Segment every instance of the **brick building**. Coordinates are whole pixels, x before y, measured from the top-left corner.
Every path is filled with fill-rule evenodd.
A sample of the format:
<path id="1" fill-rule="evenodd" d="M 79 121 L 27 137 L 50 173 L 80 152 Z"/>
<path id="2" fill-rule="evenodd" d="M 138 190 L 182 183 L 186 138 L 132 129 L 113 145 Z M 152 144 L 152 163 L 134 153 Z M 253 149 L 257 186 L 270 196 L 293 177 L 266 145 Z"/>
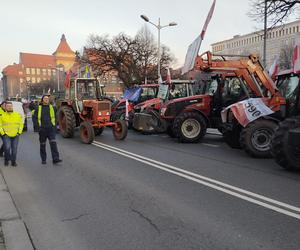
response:
<path id="1" fill-rule="evenodd" d="M 68 44 L 66 40 L 65 35 L 62 35 L 60 42 L 55 52 L 51 55 L 46 55 L 20 52 L 19 60 L 18 64 L 9 65 L 4 68 L 2 72 L 3 76 L 2 80 L 3 84 L 3 91 L 5 97 L 13 97 L 17 95 L 21 97 L 27 97 L 28 93 L 28 87 L 38 83 L 53 81 L 57 82 L 57 89 L 60 85 L 61 89 L 63 85 L 63 72 L 69 70 L 73 65 L 75 61 L 75 53 L 71 49 Z"/>
<path id="2" fill-rule="evenodd" d="M 273 62 L 276 56 L 280 56 L 283 49 L 291 48 L 296 44 L 300 45 L 300 21 L 297 21 L 289 23 L 273 28 L 267 32 L 266 62 L 267 69 L 269 69 Z M 230 39 L 218 42 L 212 44 L 212 52 L 215 54 L 236 54 L 234 55 L 256 53 L 260 56 L 261 60 L 263 55 L 263 46 L 264 40 L 263 36 L 264 32 L 263 31 L 259 31 L 244 35 L 237 35 Z"/>

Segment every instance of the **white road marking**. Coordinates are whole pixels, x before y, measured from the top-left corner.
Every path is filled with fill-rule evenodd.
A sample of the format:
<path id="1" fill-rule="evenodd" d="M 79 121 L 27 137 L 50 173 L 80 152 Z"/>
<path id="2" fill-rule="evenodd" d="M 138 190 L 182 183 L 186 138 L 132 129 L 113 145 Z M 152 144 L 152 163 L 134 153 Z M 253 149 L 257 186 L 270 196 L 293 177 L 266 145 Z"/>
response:
<path id="1" fill-rule="evenodd" d="M 175 167 L 171 165 L 148 158 L 137 154 L 132 153 L 128 151 L 99 142 L 95 141 L 94 140 L 93 145 L 115 153 L 134 160 L 138 161 L 151 166 L 165 171 L 176 175 L 195 182 L 212 188 L 219 191 L 229 194 L 236 197 L 272 210 L 295 218 L 300 219 L 300 208 L 286 203 L 281 202 L 277 200 L 273 199 L 233 186 L 217 180 L 182 169 Z"/>
<path id="2" fill-rule="evenodd" d="M 206 143 L 202 143 L 200 144 L 205 145 L 211 147 L 220 147 L 220 145 L 212 144 Z"/>

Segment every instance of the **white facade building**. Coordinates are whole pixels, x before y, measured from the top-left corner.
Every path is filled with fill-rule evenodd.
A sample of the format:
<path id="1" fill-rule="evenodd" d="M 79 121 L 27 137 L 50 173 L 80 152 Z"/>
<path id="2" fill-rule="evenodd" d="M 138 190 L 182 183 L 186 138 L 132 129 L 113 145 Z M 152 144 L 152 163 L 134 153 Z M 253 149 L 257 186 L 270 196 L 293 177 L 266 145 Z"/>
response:
<path id="1" fill-rule="evenodd" d="M 296 44 L 300 45 L 300 21 L 296 21 L 276 27 L 275 27 L 267 32 L 266 62 L 267 68 L 268 70 L 276 58 L 276 56 L 280 56 L 281 50 L 289 46 L 293 48 Z M 258 54 L 262 63 L 263 51 L 263 45 L 264 41 L 263 36 L 264 33 L 263 30 L 256 32 L 244 35 L 237 35 L 230 39 L 214 43 L 211 45 L 213 54 L 225 54 L 244 55 L 248 55 L 252 53 Z"/>

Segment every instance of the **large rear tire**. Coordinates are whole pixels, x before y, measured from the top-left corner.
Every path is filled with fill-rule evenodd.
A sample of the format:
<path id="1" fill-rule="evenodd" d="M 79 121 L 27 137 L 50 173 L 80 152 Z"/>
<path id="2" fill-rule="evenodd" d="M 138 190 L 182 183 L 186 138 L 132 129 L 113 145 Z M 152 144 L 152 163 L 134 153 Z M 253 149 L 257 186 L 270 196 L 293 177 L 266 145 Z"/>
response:
<path id="1" fill-rule="evenodd" d="M 256 158 L 271 158 L 271 141 L 277 126 L 276 122 L 269 120 L 263 119 L 259 119 L 250 123 L 244 128 L 242 129 L 241 134 L 240 140 L 241 146 L 245 151 L 249 155 Z"/>
<path id="2" fill-rule="evenodd" d="M 292 119 L 294 118 L 287 119 L 284 121 L 280 123 L 278 128 L 275 132 L 274 136 L 272 140 L 272 145 L 271 150 L 272 154 L 275 159 L 276 162 L 285 169 L 291 171 L 300 169 L 300 148 L 298 147 L 293 146 L 289 145 L 288 140 L 288 134 L 290 130 L 296 128 L 300 127 L 300 117 L 297 118 Z"/>
<path id="3" fill-rule="evenodd" d="M 201 115 L 195 112 L 183 112 L 175 118 L 173 126 L 174 134 L 177 138 L 178 138 L 179 142 L 188 143 L 193 143 L 198 142 L 203 138 L 206 133 L 207 126 L 206 123 L 205 118 Z"/>
<path id="4" fill-rule="evenodd" d="M 80 125 L 80 137 L 83 143 L 87 144 L 91 144 L 94 140 L 95 138 L 94 129 L 90 122 L 82 122 Z"/>
<path id="5" fill-rule="evenodd" d="M 59 130 L 61 135 L 66 138 L 70 138 L 74 136 L 74 131 L 76 126 L 76 122 L 74 113 L 71 107 L 67 106 L 63 106 L 59 109 L 58 114 L 58 118 Z"/>
<path id="6" fill-rule="evenodd" d="M 127 137 L 128 129 L 125 121 L 123 120 L 117 120 L 115 121 L 116 125 L 113 128 L 113 134 L 116 140 L 123 140 Z"/>

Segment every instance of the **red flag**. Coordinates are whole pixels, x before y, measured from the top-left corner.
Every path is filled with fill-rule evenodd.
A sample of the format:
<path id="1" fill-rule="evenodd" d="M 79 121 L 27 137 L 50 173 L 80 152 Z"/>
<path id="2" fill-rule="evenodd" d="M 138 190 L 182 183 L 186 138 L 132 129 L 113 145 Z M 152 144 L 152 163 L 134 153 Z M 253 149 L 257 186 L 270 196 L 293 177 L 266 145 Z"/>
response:
<path id="1" fill-rule="evenodd" d="M 279 72 L 279 58 L 280 57 L 276 56 L 274 61 L 269 70 L 269 74 L 272 79 L 274 80 L 278 74 Z"/>
<path id="2" fill-rule="evenodd" d="M 297 44 L 294 48 L 293 52 L 292 65 L 294 74 L 295 73 L 300 70 L 300 60 L 299 51 L 299 47 Z"/>
<path id="3" fill-rule="evenodd" d="M 207 29 L 209 23 L 212 17 L 214 11 L 216 0 L 214 0 L 209 12 L 204 25 L 202 30 L 201 35 L 200 34 L 202 41 L 204 38 L 204 36 Z"/>
<path id="4" fill-rule="evenodd" d="M 169 68 L 167 68 L 167 75 L 166 82 L 167 84 L 171 84 L 171 76 Z"/>
<path id="5" fill-rule="evenodd" d="M 65 81 L 64 82 L 64 86 L 66 89 L 70 88 L 70 80 L 72 75 L 72 71 L 69 70 L 66 75 Z"/>

